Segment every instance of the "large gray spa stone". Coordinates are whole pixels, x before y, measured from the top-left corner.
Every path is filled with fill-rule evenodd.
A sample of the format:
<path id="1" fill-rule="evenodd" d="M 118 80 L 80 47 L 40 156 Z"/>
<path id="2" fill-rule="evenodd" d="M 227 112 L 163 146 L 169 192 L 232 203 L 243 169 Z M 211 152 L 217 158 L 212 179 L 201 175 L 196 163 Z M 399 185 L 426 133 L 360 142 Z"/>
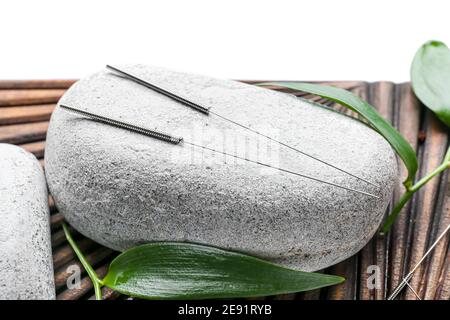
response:
<path id="1" fill-rule="evenodd" d="M 51 245 L 47 187 L 43 171 L 38 161 L 33 155 L 14 145 L 0 144 L 0 293 L 0 300 L 9 299 L 20 300 L 55 299 L 55 294 Z"/>
<path id="2" fill-rule="evenodd" d="M 204 105 L 212 107 L 211 111 L 248 126 L 378 184 L 374 187 L 252 133 L 215 115 L 206 116 L 138 84 L 105 70 L 98 72 L 74 84 L 61 99 L 59 103 L 166 132 L 186 140 L 179 146 L 92 121 L 59 108 L 53 113 L 47 137 L 46 170 L 48 184 L 57 206 L 71 225 L 83 234 L 110 248 L 122 250 L 151 241 L 181 241 L 205 244 L 247 253 L 295 268 L 309 271 L 321 269 L 341 261 L 357 252 L 367 243 L 379 226 L 391 196 L 397 173 L 395 154 L 388 143 L 377 133 L 358 121 L 287 94 L 236 82 L 139 65 L 122 66 L 132 73 Z M 376 198 L 342 189 L 193 146 L 187 143 L 192 142 L 346 186 L 375 194 Z"/>

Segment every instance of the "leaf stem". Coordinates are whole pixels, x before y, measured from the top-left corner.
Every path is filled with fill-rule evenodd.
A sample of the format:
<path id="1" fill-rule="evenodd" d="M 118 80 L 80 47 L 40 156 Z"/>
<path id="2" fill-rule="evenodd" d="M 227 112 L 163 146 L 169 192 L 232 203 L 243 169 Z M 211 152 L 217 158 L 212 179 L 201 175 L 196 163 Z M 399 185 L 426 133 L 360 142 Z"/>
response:
<path id="1" fill-rule="evenodd" d="M 406 189 L 408 190 L 401 196 L 399 202 L 395 206 L 382 228 L 381 232 L 384 234 L 388 232 L 396 219 L 398 215 L 406 203 L 411 199 L 415 192 L 416 192 L 427 183 L 434 177 L 449 168 L 450 168 L 450 147 L 449 147 L 444 158 L 444 162 L 434 170 L 424 177 L 411 187 Z"/>
<path id="2" fill-rule="evenodd" d="M 85 269 L 93 284 L 96 300 L 102 300 L 102 293 L 101 288 L 103 285 L 102 281 L 100 280 L 95 271 L 89 263 L 73 239 L 69 229 L 67 225 L 63 221 L 62 225 L 66 238 L 72 248 L 76 254 L 81 263 Z"/>
<path id="3" fill-rule="evenodd" d="M 406 191 L 401 197 L 398 203 L 397 203 L 392 211 L 388 217 L 385 223 L 382 228 L 381 232 L 382 234 L 386 234 L 390 229 L 392 225 L 396 219 L 398 215 L 404 206 L 412 197 L 414 193 L 414 192 L 410 191 Z"/>

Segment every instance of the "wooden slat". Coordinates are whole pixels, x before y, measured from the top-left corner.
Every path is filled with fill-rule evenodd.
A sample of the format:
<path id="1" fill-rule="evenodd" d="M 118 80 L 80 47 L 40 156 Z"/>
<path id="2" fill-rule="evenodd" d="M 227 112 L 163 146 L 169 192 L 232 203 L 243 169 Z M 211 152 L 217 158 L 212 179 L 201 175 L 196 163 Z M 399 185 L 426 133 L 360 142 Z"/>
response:
<path id="1" fill-rule="evenodd" d="M 63 80 L 57 79 L 50 80 L 0 80 L 0 90 L 5 89 L 66 89 L 70 87 L 76 80 L 72 79 Z"/>
<path id="2" fill-rule="evenodd" d="M 450 300 L 450 247 L 449 240 L 447 240 L 447 252 L 445 255 L 446 258 L 442 267 L 441 273 L 437 290 L 435 297 L 436 299 L 445 300 Z M 450 216 L 450 188 L 447 186 L 447 192 L 444 202 L 443 209 L 443 213 L 448 219 Z M 450 175 L 447 169 L 446 173 L 448 177 L 446 186 L 450 185 Z M 443 179 L 441 183 L 446 183 Z"/>
<path id="3" fill-rule="evenodd" d="M 408 270 L 412 269 L 422 257 L 431 243 L 431 238 L 433 222 L 436 211 L 435 212 L 436 201 L 439 195 L 439 179 L 433 179 L 417 193 L 417 206 L 414 219 L 411 249 Z M 447 149 L 448 136 L 446 131 L 431 112 L 426 110 L 426 120 L 427 136 L 421 157 L 421 168 L 420 172 L 422 176 L 436 168 L 440 164 Z M 423 292 L 421 282 L 422 277 L 426 268 L 426 263 L 422 263 L 416 271 L 414 276 L 410 283 L 423 298 Z M 415 295 L 411 290 L 407 290 L 406 295 L 406 299 L 414 299 Z"/>
<path id="4" fill-rule="evenodd" d="M 412 202 L 407 204 L 399 215 L 389 235 L 390 249 L 388 277 L 388 290 L 387 294 L 388 296 L 401 281 L 405 273 L 405 257 L 410 245 L 407 241 L 407 237 L 409 225 L 410 213 Z M 420 106 L 418 101 L 414 95 L 409 84 L 405 83 L 396 86 L 394 125 L 416 151 L 418 147 L 418 135 L 420 123 Z M 398 160 L 398 166 L 400 178 L 394 190 L 393 203 L 396 203 L 405 189 L 402 183 L 407 175 L 407 171 L 401 160 Z"/>
<path id="5" fill-rule="evenodd" d="M 52 195 L 49 195 L 48 199 L 48 203 L 50 210 L 51 213 L 54 213 L 56 210 L 55 202 L 54 201 L 54 197 L 53 199 Z"/>
<path id="6" fill-rule="evenodd" d="M 80 288 L 77 288 L 67 289 L 57 295 L 56 299 L 59 300 L 74 300 L 79 299 L 89 292 L 89 291 L 93 289 L 93 286 L 91 281 L 89 277 L 87 276 L 86 276 L 81 279 L 80 284 Z M 101 278 L 105 276 L 107 272 L 107 266 L 102 266 L 102 267 L 95 269 L 96 274 Z"/>
<path id="7" fill-rule="evenodd" d="M 0 125 L 5 125 L 21 123 L 25 123 L 43 121 L 48 121 L 56 105 L 52 104 L 47 104 L 43 105 L 23 106 L 4 108 L 0 109 Z"/>
<path id="8" fill-rule="evenodd" d="M 448 238 L 447 240 L 447 249 L 446 254 L 444 250 L 445 258 L 444 264 L 442 267 L 441 273 L 440 275 L 439 282 L 435 296 L 436 299 L 445 300 L 450 300 L 450 246 Z M 450 216 L 450 188 L 447 188 L 447 194 L 445 198 L 443 211 L 447 218 L 447 220 Z M 447 173 L 448 177 L 450 178 L 450 174 Z M 450 184 L 449 180 L 446 182 Z"/>
<path id="9" fill-rule="evenodd" d="M 68 268 L 70 266 L 76 266 L 82 271 L 81 275 L 85 275 L 86 271 L 82 265 L 78 260 L 74 260 L 63 266 L 55 272 L 55 287 L 58 289 L 66 285 L 67 280 L 72 274 Z M 88 255 L 85 255 L 86 260 L 94 267 L 95 267 L 102 261 L 106 258 L 113 255 L 113 250 L 102 247 L 100 247 Z"/>
<path id="10" fill-rule="evenodd" d="M 61 213 L 57 213 L 52 215 L 51 214 L 50 221 L 52 229 L 58 229 L 61 225 L 64 220 L 64 218 L 62 214 Z"/>
<path id="11" fill-rule="evenodd" d="M 51 240 L 52 248 L 55 248 L 66 242 L 65 234 L 62 228 L 59 228 L 59 230 L 53 232 L 51 236 Z"/>
<path id="12" fill-rule="evenodd" d="M 366 300 L 378 300 L 385 299 L 385 283 L 387 268 L 386 249 L 386 238 L 377 232 L 372 239 L 362 250 L 360 254 L 360 268 L 359 272 L 360 276 L 359 295 L 359 299 Z M 390 122 L 393 120 L 394 108 L 394 102 L 395 84 L 388 82 L 378 82 L 370 86 L 368 101 L 370 103 L 375 107 L 382 117 Z M 379 278 L 382 282 L 380 284 L 381 288 L 369 288 L 368 284 L 369 276 L 373 275 L 367 272 L 369 266 L 377 266 L 379 271 Z"/>
<path id="13" fill-rule="evenodd" d="M 424 291 L 423 297 L 427 300 L 438 299 L 439 297 L 439 289 L 443 286 L 446 281 L 450 283 L 450 273 L 445 273 L 446 269 L 445 263 L 448 258 L 448 249 L 450 234 L 448 234 L 445 238 L 440 241 L 433 251 L 430 261 L 426 266 L 426 273 L 421 282 L 421 291 Z M 435 210 L 435 214 L 437 217 L 432 229 L 432 235 L 430 239 L 430 244 L 437 238 L 450 223 L 450 215 L 449 215 L 445 204 L 448 200 L 447 194 L 443 192 L 448 181 L 448 170 L 440 177 L 439 194 L 439 198 Z"/>
<path id="14" fill-rule="evenodd" d="M 102 296 L 103 300 L 113 300 L 119 298 L 121 295 L 117 292 L 107 287 L 103 287 L 102 290 Z M 91 295 L 93 296 L 89 297 L 89 300 L 96 300 L 95 295 Z"/>
<path id="15" fill-rule="evenodd" d="M 354 255 L 354 256 L 334 266 L 330 267 L 327 273 L 344 277 L 346 280 L 344 283 L 334 286 L 328 288 L 327 291 L 326 298 L 329 300 L 355 300 L 358 296 L 357 287 L 358 289 L 358 255 Z"/>
<path id="16" fill-rule="evenodd" d="M 60 248 L 53 252 L 53 262 L 55 270 L 59 268 L 70 261 L 75 258 L 75 255 L 72 249 L 69 245 L 63 246 L 65 247 Z M 81 238 L 77 243 L 80 248 L 80 250 L 84 251 L 90 249 L 91 249 L 96 246 L 98 246 L 98 244 L 87 238 Z"/>
<path id="17" fill-rule="evenodd" d="M 346 282 L 338 286 L 333 287 L 328 289 L 327 295 L 328 299 L 333 300 L 349 300 L 356 299 L 359 295 L 358 291 L 359 279 L 359 273 L 358 258 L 359 257 L 355 256 L 342 262 L 335 266 L 330 268 L 330 273 L 344 276 L 346 278 Z M 351 90 L 353 93 L 363 99 L 367 100 L 369 92 L 369 87 L 368 83 L 363 83 Z M 337 106 L 336 108 L 342 111 L 342 112 L 351 116 L 356 116 L 356 113 L 346 108 Z M 346 274 L 341 274 L 344 272 Z"/>
<path id="18" fill-rule="evenodd" d="M 439 232 L 450 221 L 450 191 L 446 197 L 448 173 L 436 179 L 416 196 L 405 208 L 394 225 L 392 232 L 384 238 L 376 235 L 360 253 L 343 262 L 328 269 L 327 273 L 341 275 L 347 278 L 345 284 L 298 294 L 282 295 L 257 299 L 279 300 L 294 299 L 314 300 L 322 298 L 333 299 L 384 299 L 400 281 L 402 277 L 427 248 Z M 385 118 L 390 120 L 420 154 L 421 172 L 418 177 L 434 167 L 440 160 L 448 142 L 448 133 L 430 113 L 426 113 L 425 121 L 421 120 L 421 107 L 408 84 L 395 85 L 388 82 L 369 84 L 359 81 L 350 81 L 342 82 L 329 81 L 321 83 L 349 89 L 372 103 Z M 39 157 L 44 157 L 45 136 L 52 108 L 66 88 L 72 84 L 74 80 L 61 81 L 0 81 L 0 142 L 20 144 L 24 148 Z M 48 203 L 51 210 L 52 242 L 54 251 L 55 275 L 58 279 L 58 299 L 93 299 L 93 289 L 88 276 L 83 276 L 81 290 L 69 290 L 64 286 L 68 276 L 64 269 L 70 264 L 79 264 L 71 248 L 67 245 L 61 226 L 63 217 L 58 211 L 51 196 Z M 413 279 L 412 284 L 425 299 L 450 299 L 450 252 L 448 236 L 435 250 L 434 254 L 424 264 Z M 367 276 L 366 269 L 370 264 L 379 265 L 385 284 L 381 290 L 369 290 L 366 286 Z M 84 253 L 90 257 L 107 249 L 75 232 L 74 237 Z M 298 91 L 274 87 L 269 88 L 285 92 L 333 107 L 355 117 L 355 114 L 325 99 Z M 100 273 L 105 271 L 114 254 L 93 261 Z M 113 299 L 125 297 L 104 287 L 105 298 Z M 403 188 L 400 179 L 394 191 L 394 200 L 398 200 Z M 414 295 L 406 289 L 400 298 L 415 299 Z M 400 172 L 403 178 L 407 172 L 399 161 Z M 262 81 L 243 81 L 251 84 Z M 40 163 L 44 168 L 44 161 L 40 158 Z M 423 130 L 418 129 L 422 121 Z M 53 99 L 50 103 L 44 99 Z"/>
<path id="19" fill-rule="evenodd" d="M 38 142 L 34 142 L 25 144 L 18 145 L 27 151 L 34 154 L 38 159 L 40 159 L 44 157 L 45 145 L 45 141 L 36 141 Z"/>
<path id="20" fill-rule="evenodd" d="M 321 290 L 319 289 L 315 289 L 317 290 L 308 291 L 301 294 L 300 297 L 303 300 L 319 300 L 321 297 Z"/>
<path id="21" fill-rule="evenodd" d="M 56 103 L 64 93 L 66 91 L 63 89 L 33 89 L 31 90 L 0 90 L 0 107 L 11 106 L 26 105 L 45 104 L 49 104 Z"/>
<path id="22" fill-rule="evenodd" d="M 48 126 L 48 122 L 39 122 L 23 124 L 3 126 L 0 126 L 0 143 L 8 143 L 17 144 L 33 142 L 43 140 L 45 139 Z"/>

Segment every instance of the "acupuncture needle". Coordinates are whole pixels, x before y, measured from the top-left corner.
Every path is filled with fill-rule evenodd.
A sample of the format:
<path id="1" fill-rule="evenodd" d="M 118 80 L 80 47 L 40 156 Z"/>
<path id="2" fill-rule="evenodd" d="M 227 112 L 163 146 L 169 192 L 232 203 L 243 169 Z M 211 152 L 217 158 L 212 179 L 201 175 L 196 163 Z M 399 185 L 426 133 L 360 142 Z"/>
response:
<path id="1" fill-rule="evenodd" d="M 380 186 L 359 176 L 351 173 L 334 165 L 309 154 L 283 142 L 275 139 L 240 123 L 234 120 L 228 118 L 216 112 L 212 111 L 210 107 L 205 107 L 186 98 L 178 94 L 176 94 L 168 90 L 140 78 L 130 73 L 110 65 L 106 65 L 107 68 L 116 72 L 135 82 L 152 90 L 170 98 L 206 115 L 210 115 L 211 114 L 224 120 L 263 137 L 301 154 L 313 159 L 337 170 L 376 187 Z"/>
<path id="2" fill-rule="evenodd" d="M 413 268 L 403 279 L 398 286 L 394 289 L 392 293 L 387 299 L 388 300 L 394 300 L 402 290 L 405 286 L 407 286 L 411 288 L 416 296 L 418 296 L 416 292 L 410 287 L 409 282 L 411 279 L 414 273 L 418 268 L 421 264 L 433 250 L 437 245 L 444 237 L 450 229 L 450 223 L 433 243 L 419 261 Z"/>
<path id="3" fill-rule="evenodd" d="M 95 121 L 108 125 L 116 127 L 157 139 L 177 145 L 182 143 L 207 150 L 216 153 L 218 153 L 238 159 L 277 170 L 294 175 L 329 185 L 349 191 L 358 193 L 375 198 L 379 198 L 378 196 L 359 190 L 347 187 L 307 175 L 298 173 L 293 171 L 270 165 L 266 163 L 249 159 L 235 154 L 201 145 L 196 143 L 184 140 L 183 137 L 176 137 L 166 133 L 156 130 L 149 129 L 132 123 L 126 122 L 83 110 L 63 104 L 59 104 L 61 108 L 79 115 L 81 115 Z"/>

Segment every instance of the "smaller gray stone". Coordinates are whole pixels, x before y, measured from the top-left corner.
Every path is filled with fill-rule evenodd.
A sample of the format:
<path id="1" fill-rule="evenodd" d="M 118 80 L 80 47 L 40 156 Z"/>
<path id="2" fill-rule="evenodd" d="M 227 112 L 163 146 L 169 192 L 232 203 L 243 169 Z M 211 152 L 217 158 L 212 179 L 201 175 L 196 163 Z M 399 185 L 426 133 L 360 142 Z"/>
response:
<path id="1" fill-rule="evenodd" d="M 55 292 L 51 246 L 48 199 L 46 183 L 43 171 L 38 161 L 33 155 L 14 145 L 0 144 L 0 279 L 0 300 L 32 300 L 55 299 Z"/>

